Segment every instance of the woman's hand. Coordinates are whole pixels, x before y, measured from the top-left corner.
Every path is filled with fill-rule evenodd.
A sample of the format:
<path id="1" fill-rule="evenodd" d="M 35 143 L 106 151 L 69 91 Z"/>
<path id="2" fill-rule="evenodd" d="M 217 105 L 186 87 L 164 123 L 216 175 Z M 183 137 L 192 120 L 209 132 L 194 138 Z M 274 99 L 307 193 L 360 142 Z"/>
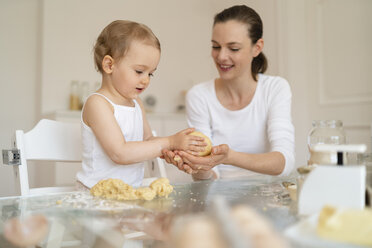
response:
<path id="1" fill-rule="evenodd" d="M 196 155 L 200 152 L 204 150 L 207 145 L 207 143 L 205 142 L 203 137 L 201 137 L 193 135 L 188 135 L 191 133 L 196 129 L 193 128 L 188 128 L 186 129 L 181 131 L 175 134 L 176 135 L 169 136 L 169 149 L 172 150 L 182 150 L 194 155 Z"/>
<path id="2" fill-rule="evenodd" d="M 175 165 L 178 169 L 183 171 L 189 174 L 193 174 L 197 172 L 195 171 L 193 171 L 189 165 L 185 164 L 180 156 L 175 153 L 178 151 L 173 151 L 175 152 L 165 149 L 163 149 L 162 152 L 162 158 L 166 160 L 167 163 Z"/>
<path id="3" fill-rule="evenodd" d="M 215 166 L 222 163 L 225 163 L 228 158 L 229 152 L 230 150 L 228 145 L 224 144 L 216 146 L 212 148 L 211 154 L 209 156 L 201 157 L 195 156 L 189 153 L 183 151 L 179 151 L 178 153 L 181 158 L 183 163 L 185 163 L 194 171 L 209 171 Z"/>
<path id="4" fill-rule="evenodd" d="M 199 179 L 206 179 L 210 178 L 213 174 L 212 174 L 211 170 L 214 166 L 222 163 L 226 163 L 230 150 L 228 145 L 225 144 L 213 147 L 212 148 L 211 155 L 204 157 L 200 157 L 194 156 L 188 153 L 180 151 L 170 151 L 164 148 L 162 151 L 163 156 L 167 163 L 175 165 L 178 169 L 183 171 L 189 174 L 192 174 L 194 178 Z"/>

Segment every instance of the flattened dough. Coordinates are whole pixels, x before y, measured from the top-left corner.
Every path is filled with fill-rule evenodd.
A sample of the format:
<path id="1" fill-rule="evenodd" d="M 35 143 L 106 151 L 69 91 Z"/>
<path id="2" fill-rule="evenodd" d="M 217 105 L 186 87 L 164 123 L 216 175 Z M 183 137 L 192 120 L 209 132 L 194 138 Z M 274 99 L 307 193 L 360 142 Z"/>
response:
<path id="1" fill-rule="evenodd" d="M 155 198 L 156 196 L 156 192 L 150 188 L 148 187 L 144 187 L 136 189 L 136 194 L 139 199 L 143 199 L 149 201 Z"/>
<path id="2" fill-rule="evenodd" d="M 94 196 L 102 197 L 107 199 L 124 200 L 137 200 L 135 199 L 151 200 L 158 196 L 163 196 L 167 197 L 173 190 L 172 186 L 167 178 L 160 178 L 151 183 L 150 187 L 144 187 L 136 189 L 119 179 L 111 179 L 102 180 L 100 181 L 90 189 L 90 193 Z"/>

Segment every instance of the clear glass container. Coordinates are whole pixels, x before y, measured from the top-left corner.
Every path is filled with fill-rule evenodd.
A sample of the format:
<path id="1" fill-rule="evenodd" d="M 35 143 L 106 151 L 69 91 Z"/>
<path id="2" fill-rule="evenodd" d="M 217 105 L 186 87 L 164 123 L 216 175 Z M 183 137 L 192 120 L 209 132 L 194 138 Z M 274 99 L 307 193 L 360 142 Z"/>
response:
<path id="1" fill-rule="evenodd" d="M 310 132 L 308 136 L 308 144 L 310 155 L 308 162 L 308 165 L 317 164 L 327 164 L 325 165 L 333 164 L 337 164 L 337 153 L 333 152 L 314 152 L 312 147 L 317 144 L 346 144 L 346 137 L 345 133 L 343 129 L 343 124 L 341 120 L 315 120 L 312 124 L 313 127 Z M 346 163 L 346 153 L 344 156 L 344 163 Z"/>
<path id="2" fill-rule="evenodd" d="M 73 80 L 72 82 L 71 80 L 70 91 L 70 96 L 69 109 L 72 110 L 79 110 L 80 101 L 79 96 L 79 82 L 75 80 Z"/>
<path id="3" fill-rule="evenodd" d="M 364 153 L 360 154 L 357 154 L 357 164 L 366 166 L 366 182 L 367 198 L 366 205 L 371 206 L 372 206 L 372 153 Z"/>

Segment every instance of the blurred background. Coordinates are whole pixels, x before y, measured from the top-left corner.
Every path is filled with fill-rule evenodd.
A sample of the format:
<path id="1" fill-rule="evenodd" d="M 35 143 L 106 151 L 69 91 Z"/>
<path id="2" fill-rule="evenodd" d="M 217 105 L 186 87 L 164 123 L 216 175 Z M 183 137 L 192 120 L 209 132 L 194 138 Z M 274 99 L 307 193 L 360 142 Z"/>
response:
<path id="1" fill-rule="evenodd" d="M 364 143 L 371 149 L 372 97 L 372 46 L 372 0 L 254 0 L 246 1 L 224 0 L 183 1 L 175 0 L 161 0 L 155 1 L 135 0 L 0 0 L 0 114 L 0 149 L 11 148 L 11 139 L 16 129 L 30 130 L 42 117 L 68 121 L 80 121 L 80 111 L 69 111 L 72 84 L 76 84 L 82 98 L 99 87 L 101 78 L 94 68 L 92 48 L 98 35 L 105 26 L 116 19 L 128 19 L 146 24 L 154 31 L 162 45 L 161 61 L 150 86 L 140 97 L 145 101 L 150 123 L 159 135 L 168 135 L 186 127 L 184 108 L 184 93 L 194 85 L 218 76 L 210 55 L 210 41 L 213 18 L 216 13 L 235 4 L 245 4 L 255 9 L 260 15 L 264 24 L 265 53 L 269 60 L 268 74 L 282 76 L 289 81 L 293 95 L 292 117 L 296 130 L 296 166 L 305 165 L 308 158 L 307 139 L 313 120 L 342 120 L 346 134 L 347 143 Z M 64 184 L 74 180 L 75 168 L 48 168 L 42 165 L 36 165 L 30 171 L 30 186 L 43 186 L 51 183 Z M 0 196 L 12 195 L 14 187 L 12 167 L 0 164 Z M 190 180 L 189 176 L 170 167 L 171 181 Z"/>

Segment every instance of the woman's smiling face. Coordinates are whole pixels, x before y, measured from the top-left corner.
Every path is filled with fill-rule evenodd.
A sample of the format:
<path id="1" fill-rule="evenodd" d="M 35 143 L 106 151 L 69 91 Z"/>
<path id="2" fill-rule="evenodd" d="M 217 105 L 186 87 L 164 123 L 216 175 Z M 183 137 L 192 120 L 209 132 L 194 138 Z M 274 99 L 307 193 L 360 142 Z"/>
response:
<path id="1" fill-rule="evenodd" d="M 233 80 L 242 77 L 242 76 L 251 74 L 251 64 L 254 57 L 258 55 L 254 45 L 249 37 L 247 25 L 238 21 L 230 20 L 225 22 L 216 23 L 213 28 L 212 39 L 212 51 L 211 53 L 221 78 L 225 80 Z"/>

